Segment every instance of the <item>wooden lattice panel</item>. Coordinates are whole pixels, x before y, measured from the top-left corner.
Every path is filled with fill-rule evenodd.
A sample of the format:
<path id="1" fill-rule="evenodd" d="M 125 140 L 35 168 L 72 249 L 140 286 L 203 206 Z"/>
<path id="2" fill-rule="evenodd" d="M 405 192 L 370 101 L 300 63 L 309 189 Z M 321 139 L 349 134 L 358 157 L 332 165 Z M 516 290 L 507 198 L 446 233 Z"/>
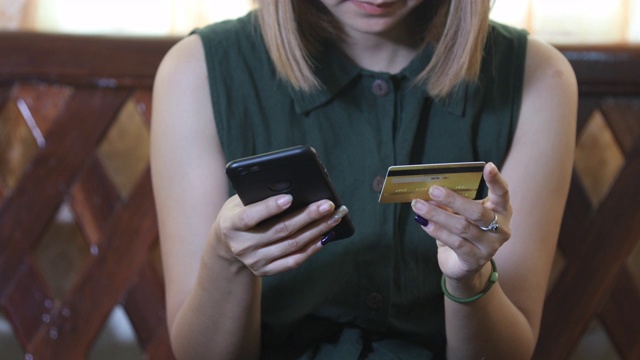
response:
<path id="1" fill-rule="evenodd" d="M 162 277 L 158 263 L 158 234 L 148 166 L 148 133 L 150 122 L 150 94 L 153 75 L 161 57 L 174 41 L 169 39 L 163 41 L 17 34 L 4 34 L 0 39 L 0 139 L 13 139 L 0 144 L 0 260 L 0 305 L 3 313 L 11 322 L 15 336 L 29 359 L 86 359 L 96 338 L 116 305 L 122 305 L 135 331 L 140 346 L 147 358 L 172 359 L 166 326 Z"/>

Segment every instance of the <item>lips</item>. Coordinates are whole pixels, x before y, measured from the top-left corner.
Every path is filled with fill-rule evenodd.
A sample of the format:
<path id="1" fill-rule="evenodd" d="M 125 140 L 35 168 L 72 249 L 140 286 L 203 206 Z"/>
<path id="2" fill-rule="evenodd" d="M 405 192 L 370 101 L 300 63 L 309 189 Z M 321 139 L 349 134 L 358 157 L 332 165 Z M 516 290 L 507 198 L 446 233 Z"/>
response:
<path id="1" fill-rule="evenodd" d="M 392 11 L 397 2 L 381 2 L 377 3 L 372 1 L 351 0 L 355 7 L 369 15 L 383 15 Z"/>

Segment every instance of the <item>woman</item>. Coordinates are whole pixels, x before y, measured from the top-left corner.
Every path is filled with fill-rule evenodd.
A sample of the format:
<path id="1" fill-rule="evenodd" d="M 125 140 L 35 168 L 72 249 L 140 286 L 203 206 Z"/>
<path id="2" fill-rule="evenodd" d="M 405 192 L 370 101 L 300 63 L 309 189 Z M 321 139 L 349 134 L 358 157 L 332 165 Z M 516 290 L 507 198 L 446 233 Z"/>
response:
<path id="1" fill-rule="evenodd" d="M 530 358 L 536 344 L 543 303 L 572 168 L 577 95 L 574 75 L 567 61 L 553 48 L 519 30 L 488 22 L 489 0 L 309 0 L 263 0 L 257 11 L 239 19 L 205 27 L 179 42 L 164 58 L 155 81 L 152 135 L 152 173 L 157 206 L 166 285 L 168 321 L 173 349 L 178 358 L 404 358 L 507 359 Z M 331 201 L 320 201 L 279 221 L 265 221 L 290 206 L 291 196 L 281 195 L 244 207 L 237 196 L 231 196 L 224 169 L 229 160 L 306 143 L 316 149 L 349 210 L 357 232 L 351 238 L 322 245 L 324 235 L 340 220 Z M 431 188 L 431 201 L 415 200 L 410 204 L 377 204 L 381 176 L 390 165 L 451 162 L 486 161 L 479 200 L 473 201 L 441 187 Z"/>

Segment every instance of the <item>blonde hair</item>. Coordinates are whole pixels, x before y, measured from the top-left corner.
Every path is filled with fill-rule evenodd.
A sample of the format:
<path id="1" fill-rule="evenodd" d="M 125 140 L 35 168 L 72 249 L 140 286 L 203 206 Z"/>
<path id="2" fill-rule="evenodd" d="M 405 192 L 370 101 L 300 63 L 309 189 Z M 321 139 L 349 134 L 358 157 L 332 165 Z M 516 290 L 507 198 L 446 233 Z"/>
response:
<path id="1" fill-rule="evenodd" d="M 435 97 L 445 96 L 463 81 L 472 81 L 477 79 L 480 69 L 484 44 L 486 40 L 489 24 L 490 0 L 447 0 L 433 19 L 416 19 L 424 30 L 420 36 L 425 42 L 430 41 L 435 42 L 435 50 L 432 60 L 416 79 L 417 83 L 426 86 L 429 94 Z M 324 6 L 318 0 L 257 0 L 259 22 L 267 49 L 279 75 L 297 89 L 305 91 L 313 91 L 323 86 L 314 73 L 313 55 L 321 48 L 320 44 L 324 39 L 341 37 L 341 33 L 337 22 Z"/>

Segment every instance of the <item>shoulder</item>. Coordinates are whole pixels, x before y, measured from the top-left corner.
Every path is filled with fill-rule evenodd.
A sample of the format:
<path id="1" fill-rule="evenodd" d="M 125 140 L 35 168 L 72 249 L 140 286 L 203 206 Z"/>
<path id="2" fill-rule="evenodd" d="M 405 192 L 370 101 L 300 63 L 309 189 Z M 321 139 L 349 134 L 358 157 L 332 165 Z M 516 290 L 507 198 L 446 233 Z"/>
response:
<path id="1" fill-rule="evenodd" d="M 532 111 L 537 111 L 540 116 L 537 121 L 542 121 L 554 119 L 555 115 L 565 119 L 574 118 L 573 110 L 577 107 L 578 94 L 576 77 L 571 65 L 561 52 L 551 45 L 534 37 L 529 37 L 526 56 L 523 90 L 523 106 Z M 574 126 L 571 122 L 565 125 Z"/>
<path id="2" fill-rule="evenodd" d="M 572 143 L 574 142 L 577 112 L 578 92 L 576 76 L 571 65 L 564 55 L 553 46 L 533 36 L 529 36 L 527 46 L 522 96 L 522 108 L 520 114 L 520 133 L 529 135 L 545 133 L 549 135 L 540 138 L 546 142 L 556 140 L 571 148 L 565 149 L 567 154 L 572 153 Z"/>
<path id="3" fill-rule="evenodd" d="M 240 18 L 219 22 L 194 30 L 193 34 L 185 40 L 185 44 L 177 44 L 177 52 L 184 45 L 182 51 L 196 55 L 199 71 L 206 71 L 207 79 L 213 90 L 245 88 L 253 86 L 254 81 L 272 81 L 274 72 L 272 62 L 265 45 L 255 12 L 251 12 Z M 212 91 L 213 96 L 224 96 L 218 91 Z M 189 41 L 193 37 L 197 37 L 198 41 Z"/>
<path id="4" fill-rule="evenodd" d="M 575 140 L 578 100 L 577 81 L 571 65 L 561 52 L 551 45 L 537 38 L 530 36 L 528 40 L 522 96 L 522 106 L 520 111 L 518 128 L 515 135 L 514 144 L 514 153 L 520 153 L 522 162 L 526 157 L 537 156 L 542 162 L 537 168 L 555 169 L 547 176 L 557 176 L 561 173 L 569 179 Z M 566 188 L 555 189 L 564 196 Z M 562 180 L 560 184 L 567 185 L 568 181 Z"/>
<path id="5" fill-rule="evenodd" d="M 210 128 L 213 123 L 213 116 L 210 104 L 210 90 L 202 46 L 199 37 L 194 34 L 181 40 L 170 49 L 161 62 L 155 77 L 153 88 L 152 136 L 162 134 L 163 143 L 167 142 L 166 138 L 181 139 L 193 143 L 195 138 L 204 132 L 212 132 Z"/>
<path id="6" fill-rule="evenodd" d="M 217 22 L 195 29 L 192 31 L 204 37 L 217 37 L 224 38 L 230 36 L 246 36 L 254 35 L 255 31 L 259 29 L 257 16 L 254 10 L 244 15 L 234 19 L 230 19 Z"/>
<path id="7" fill-rule="evenodd" d="M 195 30 L 188 36 L 180 40 L 168 51 L 159 67 L 156 80 L 170 80 L 174 82 L 204 84 L 203 80 L 208 80 L 215 70 L 221 67 L 237 65 L 244 58 L 250 58 L 257 53 L 256 49 L 264 47 L 255 14 L 252 12 L 240 18 L 218 22 Z"/>
<path id="8" fill-rule="evenodd" d="M 154 94 L 163 92 L 165 90 L 175 94 L 184 91 L 194 91 L 193 87 L 206 85 L 207 72 L 204 53 L 201 40 L 197 35 L 191 35 L 176 43 L 166 54 L 160 64 L 157 71 L 154 83 Z"/>
<path id="9" fill-rule="evenodd" d="M 262 37 L 255 12 L 251 12 L 240 18 L 222 21 L 200 28 L 194 30 L 193 33 L 197 35 L 201 38 L 202 44 L 208 57 L 211 55 L 210 51 L 223 49 L 228 52 L 236 50 L 245 51 L 255 51 L 255 47 L 263 47 Z"/>
<path id="10" fill-rule="evenodd" d="M 201 76 L 202 72 L 207 70 L 207 62 L 221 54 L 226 54 L 230 53 L 231 47 L 237 47 L 246 45 L 248 37 L 254 37 L 258 32 L 255 27 L 255 23 L 254 16 L 250 13 L 241 18 L 219 22 L 200 28 L 196 29 L 188 36 L 177 42 L 169 51 L 165 56 L 158 70 L 158 74 L 162 75 L 168 72 L 173 74 L 177 73 L 179 76 L 192 75 Z"/>
<path id="11" fill-rule="evenodd" d="M 525 87 L 540 86 L 547 86 L 557 90 L 570 90 L 568 95 L 576 93 L 575 89 L 577 86 L 574 72 L 570 64 L 561 52 L 551 45 L 537 38 L 530 36 L 527 45 L 527 52 L 525 64 Z"/>

